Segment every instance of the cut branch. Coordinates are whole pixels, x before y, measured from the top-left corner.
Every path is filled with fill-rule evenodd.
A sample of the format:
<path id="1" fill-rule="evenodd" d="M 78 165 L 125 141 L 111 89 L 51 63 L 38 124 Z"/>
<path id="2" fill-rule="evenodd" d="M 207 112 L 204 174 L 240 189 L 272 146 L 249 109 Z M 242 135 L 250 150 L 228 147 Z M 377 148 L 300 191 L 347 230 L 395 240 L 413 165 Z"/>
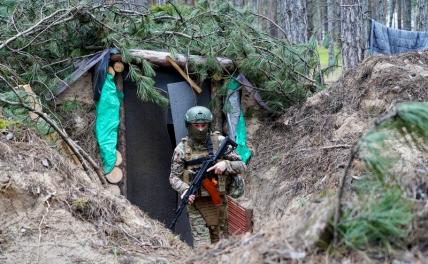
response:
<path id="1" fill-rule="evenodd" d="M 3 42 L 0 46 L 0 49 L 4 48 L 6 46 L 11 42 L 22 36 L 24 36 L 32 33 L 40 26 L 45 22 L 47 21 L 56 15 L 62 12 L 67 11 L 71 11 L 68 9 L 61 9 L 54 12 L 48 16 L 42 19 L 32 26 L 26 30 L 19 33 Z"/>

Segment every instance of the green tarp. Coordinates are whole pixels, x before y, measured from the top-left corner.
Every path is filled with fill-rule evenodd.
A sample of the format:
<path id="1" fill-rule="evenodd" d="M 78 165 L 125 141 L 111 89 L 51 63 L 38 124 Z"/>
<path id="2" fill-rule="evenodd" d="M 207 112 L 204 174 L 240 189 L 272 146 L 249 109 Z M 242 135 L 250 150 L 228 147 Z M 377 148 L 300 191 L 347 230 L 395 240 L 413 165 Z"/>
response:
<path id="1" fill-rule="evenodd" d="M 112 74 L 107 73 L 106 79 L 104 83 L 99 101 L 96 104 L 96 121 L 95 132 L 100 151 L 101 158 L 102 160 L 104 173 L 110 173 L 114 167 L 116 160 L 116 151 L 118 135 L 118 129 L 120 121 L 120 105 L 123 98 L 123 93 L 117 89 Z"/>
<path id="2" fill-rule="evenodd" d="M 247 146 L 246 143 L 246 126 L 244 117 L 242 111 L 241 111 L 239 120 L 236 129 L 236 143 L 238 144 L 237 148 L 237 152 L 240 156 L 243 161 L 247 164 L 251 156 L 251 152 Z"/>
<path id="3" fill-rule="evenodd" d="M 237 90 L 241 86 L 239 82 L 232 78 L 227 84 L 228 92 L 228 99 L 231 109 L 227 112 L 228 118 L 229 131 L 238 145 L 236 150 L 237 152 L 245 163 L 248 163 L 249 159 L 251 156 L 251 152 L 247 146 L 246 141 L 246 126 L 244 117 L 242 112 L 240 109 L 240 100 L 239 95 Z"/>

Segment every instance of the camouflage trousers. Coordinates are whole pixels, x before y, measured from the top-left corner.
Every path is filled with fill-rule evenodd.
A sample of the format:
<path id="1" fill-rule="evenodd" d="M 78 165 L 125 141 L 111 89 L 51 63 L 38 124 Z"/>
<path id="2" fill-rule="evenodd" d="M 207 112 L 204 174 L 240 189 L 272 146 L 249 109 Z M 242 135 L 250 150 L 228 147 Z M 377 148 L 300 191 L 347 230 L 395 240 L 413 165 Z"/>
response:
<path id="1" fill-rule="evenodd" d="M 222 196 L 223 203 L 219 206 L 212 204 L 210 197 L 197 197 L 194 204 L 187 206 L 189 222 L 190 224 L 193 240 L 193 244 L 194 248 L 199 248 L 219 241 L 219 239 L 227 236 L 227 222 L 226 197 Z"/>

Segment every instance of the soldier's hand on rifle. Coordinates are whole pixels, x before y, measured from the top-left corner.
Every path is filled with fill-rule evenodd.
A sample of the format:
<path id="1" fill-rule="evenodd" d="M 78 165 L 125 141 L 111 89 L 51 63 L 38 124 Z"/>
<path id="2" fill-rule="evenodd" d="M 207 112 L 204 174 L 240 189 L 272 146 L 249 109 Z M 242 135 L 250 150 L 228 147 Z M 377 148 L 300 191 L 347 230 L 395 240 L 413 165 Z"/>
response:
<path id="1" fill-rule="evenodd" d="M 221 161 L 217 163 L 213 166 L 208 169 L 207 172 L 214 171 L 215 174 L 222 174 L 226 169 L 226 165 L 227 167 L 226 161 Z"/>
<path id="2" fill-rule="evenodd" d="M 195 199 L 195 195 L 190 195 L 188 199 L 188 203 L 189 205 L 193 204 L 193 203 Z M 183 199 L 186 194 L 188 190 L 187 190 L 181 195 L 181 199 Z"/>

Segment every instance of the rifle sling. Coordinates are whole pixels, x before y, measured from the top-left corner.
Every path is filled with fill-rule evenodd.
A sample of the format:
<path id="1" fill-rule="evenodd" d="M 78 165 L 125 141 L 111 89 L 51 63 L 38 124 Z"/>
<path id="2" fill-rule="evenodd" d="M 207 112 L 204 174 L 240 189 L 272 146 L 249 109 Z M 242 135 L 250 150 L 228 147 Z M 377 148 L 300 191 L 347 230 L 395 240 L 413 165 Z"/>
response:
<path id="1" fill-rule="evenodd" d="M 213 146 L 212 141 L 210 135 L 207 139 L 206 146 L 208 150 L 208 157 L 202 157 L 194 159 L 188 161 L 184 160 L 184 165 L 187 166 L 192 166 L 196 165 L 201 164 L 207 160 L 208 160 L 214 156 L 213 150 Z"/>

